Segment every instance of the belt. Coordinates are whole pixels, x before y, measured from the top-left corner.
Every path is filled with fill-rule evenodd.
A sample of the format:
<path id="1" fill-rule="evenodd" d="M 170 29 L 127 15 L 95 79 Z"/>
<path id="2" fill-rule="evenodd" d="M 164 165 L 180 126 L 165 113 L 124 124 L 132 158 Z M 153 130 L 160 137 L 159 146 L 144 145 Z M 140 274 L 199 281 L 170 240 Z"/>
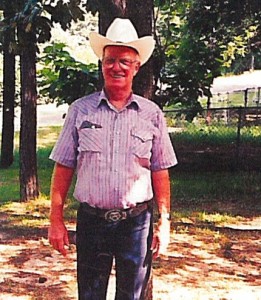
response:
<path id="1" fill-rule="evenodd" d="M 97 208 L 91 206 L 86 203 L 81 203 L 80 205 L 81 209 L 88 214 L 97 216 L 109 222 L 115 222 L 127 219 L 127 218 L 131 218 L 135 217 L 139 215 L 144 211 L 151 207 L 152 203 L 152 200 L 141 203 L 138 203 L 135 207 L 124 209 L 111 209 L 109 210 Z"/>

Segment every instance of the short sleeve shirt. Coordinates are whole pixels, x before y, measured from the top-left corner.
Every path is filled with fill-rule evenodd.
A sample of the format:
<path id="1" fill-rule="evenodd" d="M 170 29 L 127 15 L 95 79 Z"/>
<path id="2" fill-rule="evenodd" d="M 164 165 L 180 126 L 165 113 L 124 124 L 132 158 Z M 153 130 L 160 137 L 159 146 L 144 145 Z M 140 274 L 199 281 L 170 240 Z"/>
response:
<path id="1" fill-rule="evenodd" d="M 153 195 L 151 179 L 151 172 L 169 168 L 178 162 L 169 137 L 163 113 L 157 105 L 148 99 L 132 94 L 126 106 L 120 112 L 112 106 L 102 91 L 76 100 L 70 107 L 64 125 L 57 142 L 50 156 L 51 159 L 65 166 L 76 169 L 77 178 L 74 193 L 75 198 L 81 202 L 87 202 L 90 206 L 108 209 L 117 208 L 127 208 L 151 199 Z"/>

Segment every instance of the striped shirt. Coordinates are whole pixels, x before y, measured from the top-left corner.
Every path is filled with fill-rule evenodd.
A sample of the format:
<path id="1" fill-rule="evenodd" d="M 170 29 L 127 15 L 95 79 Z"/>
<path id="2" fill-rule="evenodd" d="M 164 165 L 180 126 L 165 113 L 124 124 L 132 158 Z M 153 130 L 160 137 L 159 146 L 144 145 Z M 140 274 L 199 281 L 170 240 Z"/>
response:
<path id="1" fill-rule="evenodd" d="M 76 169 L 77 177 L 74 193 L 74 197 L 81 202 L 87 202 L 90 206 L 108 209 L 117 208 L 127 208 L 151 199 L 153 195 L 151 180 L 151 171 L 163 170 L 175 165 L 177 161 L 168 133 L 163 113 L 156 104 L 142 97 L 132 94 L 128 103 L 120 112 L 112 106 L 103 91 L 76 100 L 70 107 L 64 125 L 57 142 L 50 156 L 51 159 L 65 166 Z"/>

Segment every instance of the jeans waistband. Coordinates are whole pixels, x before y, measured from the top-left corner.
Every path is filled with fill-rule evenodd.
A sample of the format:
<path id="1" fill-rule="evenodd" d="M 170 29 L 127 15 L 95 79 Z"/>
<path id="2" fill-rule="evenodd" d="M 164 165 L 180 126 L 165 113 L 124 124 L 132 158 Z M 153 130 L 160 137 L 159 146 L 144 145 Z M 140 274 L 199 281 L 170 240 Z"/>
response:
<path id="1" fill-rule="evenodd" d="M 97 216 L 102 218 L 109 222 L 115 222 L 127 219 L 127 218 L 131 218 L 135 217 L 139 215 L 146 210 L 152 207 L 152 200 L 144 202 L 140 203 L 139 203 L 134 207 L 129 208 L 125 209 L 109 209 L 109 210 L 97 208 L 93 207 L 86 203 L 85 202 L 80 204 L 81 209 L 87 213 L 88 214 Z"/>

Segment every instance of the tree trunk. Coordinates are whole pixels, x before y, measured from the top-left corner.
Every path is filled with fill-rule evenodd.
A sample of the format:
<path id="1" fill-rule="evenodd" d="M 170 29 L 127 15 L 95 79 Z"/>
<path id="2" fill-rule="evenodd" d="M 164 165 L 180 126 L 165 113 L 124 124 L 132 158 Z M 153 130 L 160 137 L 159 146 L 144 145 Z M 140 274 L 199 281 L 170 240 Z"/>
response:
<path id="1" fill-rule="evenodd" d="M 8 168 L 13 162 L 14 140 L 14 118 L 15 96 L 15 56 L 13 48 L 14 43 L 15 39 L 15 30 L 11 28 L 3 33 L 3 117 L 2 130 L 1 153 L 1 167 Z M 14 15 L 11 5 L 5 5 L 4 10 L 4 18 L 8 18 Z"/>
<path id="2" fill-rule="evenodd" d="M 153 8 L 153 0 L 130 0 L 126 2 L 126 15 L 132 22 L 136 28 L 139 37 L 148 35 L 152 35 Z M 136 77 L 134 81 L 133 89 L 136 93 L 152 100 L 154 92 L 153 83 L 153 71 L 152 58 L 143 66 L 142 66 Z"/>
<path id="3" fill-rule="evenodd" d="M 34 31 L 29 29 L 27 24 L 27 28 L 21 25 L 18 29 L 18 34 L 20 50 L 21 78 L 21 113 L 20 136 L 20 193 L 21 201 L 26 201 L 37 198 L 39 195 L 39 191 L 37 171 L 36 142 L 36 106 L 37 102 L 36 79 L 36 37 Z"/>

